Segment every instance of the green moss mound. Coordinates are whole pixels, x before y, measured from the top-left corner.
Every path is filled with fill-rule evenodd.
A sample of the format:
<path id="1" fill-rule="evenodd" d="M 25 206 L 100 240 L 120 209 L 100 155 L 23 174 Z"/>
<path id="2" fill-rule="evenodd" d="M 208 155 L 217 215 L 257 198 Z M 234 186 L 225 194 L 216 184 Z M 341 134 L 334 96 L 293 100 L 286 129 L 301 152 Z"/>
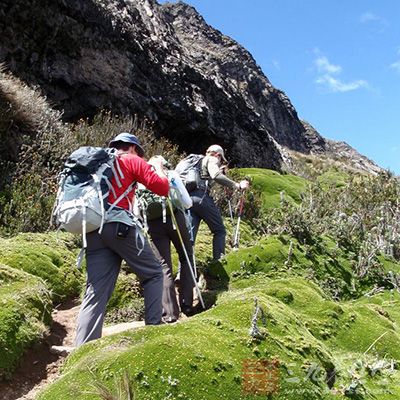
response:
<path id="1" fill-rule="evenodd" d="M 278 207 L 280 203 L 281 193 L 283 191 L 285 199 L 297 203 L 299 203 L 301 199 L 301 195 L 306 189 L 308 182 L 306 179 L 293 175 L 288 174 L 284 175 L 272 170 L 255 168 L 244 168 L 237 171 L 242 175 L 250 177 L 252 181 L 252 187 L 261 192 L 262 194 L 263 207 L 265 209 Z"/>
<path id="2" fill-rule="evenodd" d="M 136 397 L 142 399 L 256 399 L 261 397 L 243 393 L 243 360 L 279 360 L 279 367 L 275 367 L 279 377 L 279 391 L 272 397 L 278 399 L 334 399 L 353 390 L 357 396 L 374 395 L 380 387 L 378 399 L 398 398 L 400 390 L 396 382 L 400 375 L 397 369 L 389 371 L 383 368 L 373 376 L 368 370 L 380 360 L 398 360 L 400 355 L 397 344 L 400 338 L 396 323 L 389 323 L 389 318 L 399 323 L 399 314 L 393 306 L 393 313 L 385 308 L 390 295 L 386 293 L 377 298 L 339 304 L 329 299 L 316 285 L 301 278 L 271 279 L 264 277 L 255 285 L 242 289 L 233 289 L 220 296 L 215 307 L 180 324 L 145 328 L 105 338 L 82 347 L 73 353 L 67 360 L 63 376 L 38 396 L 40 400 L 59 398 L 68 399 L 97 399 L 94 382 L 100 382 L 113 391 L 124 373 L 128 372 Z M 254 302 L 255 296 L 264 313 L 265 326 L 260 317 L 257 322 L 258 333 L 256 338 L 249 335 L 255 309 Z M 392 294 L 392 305 L 400 300 L 399 294 Z M 385 309 L 390 317 L 384 316 L 376 307 Z M 369 333 L 365 334 L 366 326 L 373 326 Z M 330 388 L 327 383 L 328 376 L 331 380 Z M 348 373 L 354 369 L 354 375 Z M 361 374 L 360 382 L 356 381 Z"/>
<path id="3" fill-rule="evenodd" d="M 306 277 L 318 283 L 330 295 L 338 299 L 355 297 L 371 286 L 371 282 L 365 283 L 360 280 L 356 282 L 352 269 L 351 259 L 352 255 L 336 247 L 335 243 L 327 237 L 321 238 L 320 242 L 313 246 L 300 244 L 297 240 L 285 235 L 271 235 L 260 240 L 256 245 L 239 249 L 228 254 L 223 262 L 227 275 L 234 281 L 239 281 L 235 285 L 250 286 L 256 283 L 259 274 L 277 278 L 285 275 Z"/>
<path id="4" fill-rule="evenodd" d="M 45 284 L 41 279 L 19 270 L 0 264 L 0 379 L 8 377 L 15 367 L 24 351 L 42 336 L 46 329 L 46 324 L 50 322 L 51 308 L 51 296 Z"/>
<path id="5" fill-rule="evenodd" d="M 7 239 L 0 239 L 0 262 L 16 269 L 22 270 L 30 274 L 41 278 L 45 281 L 52 293 L 53 299 L 59 301 L 65 298 L 79 293 L 82 282 L 82 274 L 75 266 L 77 250 L 77 246 L 74 238 L 70 235 L 60 233 L 58 236 L 55 234 L 21 234 L 13 238 Z"/>
<path id="6" fill-rule="evenodd" d="M 349 182 L 350 178 L 351 178 L 349 174 L 344 170 L 342 170 L 339 168 L 332 167 L 317 177 L 317 181 L 325 188 L 334 187 L 341 187 L 345 186 L 347 182 Z"/>

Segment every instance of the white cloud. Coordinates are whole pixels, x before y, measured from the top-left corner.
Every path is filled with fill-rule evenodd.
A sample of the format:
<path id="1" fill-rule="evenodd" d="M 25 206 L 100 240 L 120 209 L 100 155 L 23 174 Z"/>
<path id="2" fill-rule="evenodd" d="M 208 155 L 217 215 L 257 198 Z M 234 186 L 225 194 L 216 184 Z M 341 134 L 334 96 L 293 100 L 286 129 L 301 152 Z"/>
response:
<path id="1" fill-rule="evenodd" d="M 331 64 L 328 59 L 324 56 L 319 56 L 314 62 L 319 72 L 331 74 L 337 74 L 341 72 L 342 71 L 342 67 L 338 65 Z"/>
<path id="2" fill-rule="evenodd" d="M 333 92 L 347 92 L 356 90 L 362 88 L 369 88 L 368 82 L 364 80 L 358 80 L 346 83 L 329 75 L 330 74 L 326 74 L 321 76 L 316 79 L 316 83 L 323 85 Z"/>
<path id="3" fill-rule="evenodd" d="M 319 51 L 315 53 L 319 56 L 314 60 L 314 65 L 315 65 L 319 76 L 316 78 L 315 82 L 319 85 L 324 87 L 331 92 L 347 92 L 352 91 L 363 88 L 369 88 L 368 82 L 364 80 L 357 80 L 349 82 L 343 82 L 338 76 L 343 72 L 343 68 L 339 65 L 332 64 L 325 55 L 324 57 Z"/>
<path id="4" fill-rule="evenodd" d="M 279 61 L 274 59 L 273 61 L 272 59 L 272 65 L 278 70 L 282 69 L 280 68 L 280 64 Z"/>
<path id="5" fill-rule="evenodd" d="M 392 69 L 399 73 L 400 73 L 400 59 L 397 60 L 388 66 Z M 400 56 L 400 47 L 398 47 L 396 51 L 397 55 Z"/>
<path id="6" fill-rule="evenodd" d="M 389 25 L 387 20 L 384 18 L 371 12 L 367 11 L 362 14 L 361 15 L 359 19 L 361 23 L 378 22 L 385 26 Z"/>
<path id="7" fill-rule="evenodd" d="M 389 26 L 390 25 L 386 19 L 369 11 L 367 11 L 360 15 L 359 20 L 362 24 L 374 23 L 381 27 L 380 32 L 383 32 L 385 28 Z"/>
<path id="8" fill-rule="evenodd" d="M 395 62 L 390 65 L 391 68 L 395 70 L 395 71 L 400 73 L 400 60 L 399 60 Z"/>
<path id="9" fill-rule="evenodd" d="M 364 12 L 360 17 L 360 22 L 365 23 L 373 21 L 380 21 L 381 19 L 382 18 L 378 16 L 368 11 L 369 12 Z"/>

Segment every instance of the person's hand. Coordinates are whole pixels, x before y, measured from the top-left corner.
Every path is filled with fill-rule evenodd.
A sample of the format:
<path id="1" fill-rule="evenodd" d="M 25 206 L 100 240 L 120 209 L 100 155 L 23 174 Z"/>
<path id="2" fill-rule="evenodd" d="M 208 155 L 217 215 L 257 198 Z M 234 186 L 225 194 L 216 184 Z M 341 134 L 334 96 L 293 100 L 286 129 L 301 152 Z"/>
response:
<path id="1" fill-rule="evenodd" d="M 153 168 L 157 174 L 161 176 L 166 177 L 166 172 L 168 163 L 163 156 L 153 156 L 148 162 Z"/>
<path id="2" fill-rule="evenodd" d="M 248 189 L 249 185 L 249 181 L 245 180 L 243 180 L 239 182 L 239 189 L 244 190 Z"/>

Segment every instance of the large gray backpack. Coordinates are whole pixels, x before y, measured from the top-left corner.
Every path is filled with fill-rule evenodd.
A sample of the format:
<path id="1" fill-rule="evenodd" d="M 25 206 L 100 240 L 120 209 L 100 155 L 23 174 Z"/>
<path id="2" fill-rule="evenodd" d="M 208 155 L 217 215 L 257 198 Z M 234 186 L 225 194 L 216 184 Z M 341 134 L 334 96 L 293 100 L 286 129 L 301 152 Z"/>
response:
<path id="1" fill-rule="evenodd" d="M 83 248 L 86 248 L 86 233 L 99 229 L 100 234 L 106 219 L 106 215 L 121 199 L 129 194 L 136 182 L 133 182 L 111 206 L 108 201 L 109 192 L 114 190 L 111 185 L 110 180 L 114 176 L 118 186 L 122 186 L 121 181 L 124 177 L 119 167 L 118 160 L 114 149 L 105 149 L 97 147 L 81 147 L 72 153 L 68 158 L 60 175 L 59 187 L 52 215 L 52 221 L 59 227 L 71 233 L 83 233 Z"/>
<path id="2" fill-rule="evenodd" d="M 201 171 L 202 165 L 203 155 L 191 154 L 185 158 L 178 163 L 175 169 L 178 173 L 184 184 L 188 192 L 198 189 L 202 189 L 206 188 L 206 181 L 202 177 Z"/>

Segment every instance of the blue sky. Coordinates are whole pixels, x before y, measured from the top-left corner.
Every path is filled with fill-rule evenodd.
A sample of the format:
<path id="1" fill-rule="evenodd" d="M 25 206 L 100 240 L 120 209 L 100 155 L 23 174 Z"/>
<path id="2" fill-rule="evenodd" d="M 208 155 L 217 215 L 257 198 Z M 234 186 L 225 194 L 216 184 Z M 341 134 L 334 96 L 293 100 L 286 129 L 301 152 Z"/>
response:
<path id="1" fill-rule="evenodd" d="M 299 117 L 311 123 L 324 137 L 345 141 L 381 166 L 400 175 L 400 0 L 184 0 L 195 7 L 210 25 L 236 40 L 250 52 L 273 85 L 286 93 L 297 110 Z"/>

